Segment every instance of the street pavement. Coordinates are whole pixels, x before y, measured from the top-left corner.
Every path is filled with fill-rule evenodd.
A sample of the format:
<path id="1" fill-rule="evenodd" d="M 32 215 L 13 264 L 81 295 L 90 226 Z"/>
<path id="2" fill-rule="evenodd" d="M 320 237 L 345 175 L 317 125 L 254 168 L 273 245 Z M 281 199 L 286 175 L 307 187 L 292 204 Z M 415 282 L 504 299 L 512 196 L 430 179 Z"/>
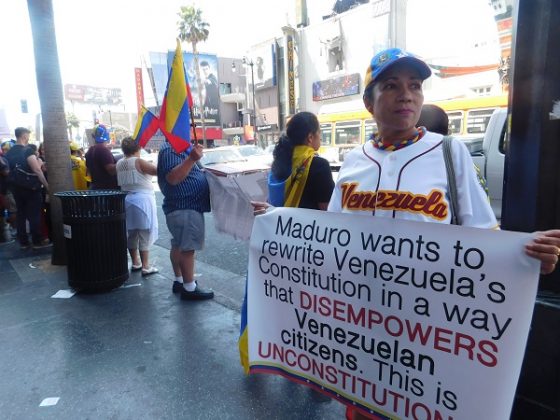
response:
<path id="1" fill-rule="evenodd" d="M 0 245 L 0 419 L 216 419 L 344 419 L 344 407 L 339 403 L 281 377 L 269 375 L 244 375 L 239 363 L 237 341 L 247 265 L 247 244 L 215 232 L 211 214 L 206 216 L 207 229 L 206 250 L 197 254 L 196 279 L 203 285 L 214 289 L 216 296 L 213 301 L 199 302 L 182 301 L 170 291 L 173 275 L 168 258 L 169 236 L 163 215 L 159 207 L 160 238 L 151 250 L 151 258 L 161 272 L 145 278 L 134 272 L 123 286 L 108 293 L 94 294 L 78 294 L 66 299 L 51 298 L 60 290 L 68 289 L 66 267 L 50 265 L 50 249 L 21 251 L 15 243 Z M 157 200 L 161 205 L 161 195 L 158 191 Z"/>

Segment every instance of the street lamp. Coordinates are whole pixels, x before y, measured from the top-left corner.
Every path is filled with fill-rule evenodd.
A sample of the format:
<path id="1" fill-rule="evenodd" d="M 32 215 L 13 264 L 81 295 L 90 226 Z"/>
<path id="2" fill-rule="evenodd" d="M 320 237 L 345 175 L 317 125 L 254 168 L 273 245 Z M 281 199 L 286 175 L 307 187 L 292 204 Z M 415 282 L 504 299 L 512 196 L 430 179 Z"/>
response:
<path id="1" fill-rule="evenodd" d="M 253 71 L 254 64 L 253 60 L 243 56 L 242 60 L 242 64 L 251 66 L 251 75 L 252 97 L 253 108 L 252 115 L 252 123 L 254 132 L 253 133 L 253 137 L 256 145 L 257 141 L 257 135 L 256 112 L 255 92 L 254 75 L 254 69 Z M 236 71 L 235 61 L 232 64 L 232 71 Z"/>

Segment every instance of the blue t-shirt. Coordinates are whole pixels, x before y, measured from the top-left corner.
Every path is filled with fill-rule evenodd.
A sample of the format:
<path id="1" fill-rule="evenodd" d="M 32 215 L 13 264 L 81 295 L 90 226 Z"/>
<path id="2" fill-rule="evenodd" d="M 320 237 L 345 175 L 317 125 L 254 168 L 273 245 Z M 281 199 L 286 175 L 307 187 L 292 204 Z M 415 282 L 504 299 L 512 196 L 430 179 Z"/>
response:
<path id="1" fill-rule="evenodd" d="M 185 179 L 177 185 L 172 185 L 167 182 L 166 175 L 175 167 L 188 158 L 188 154 L 184 152 L 179 154 L 175 152 L 167 141 L 165 141 L 159 151 L 157 168 L 158 182 L 159 187 L 164 197 L 162 209 L 166 215 L 176 210 L 181 210 L 188 209 L 200 212 L 210 212 L 210 202 L 209 187 L 204 172 L 195 164 Z"/>

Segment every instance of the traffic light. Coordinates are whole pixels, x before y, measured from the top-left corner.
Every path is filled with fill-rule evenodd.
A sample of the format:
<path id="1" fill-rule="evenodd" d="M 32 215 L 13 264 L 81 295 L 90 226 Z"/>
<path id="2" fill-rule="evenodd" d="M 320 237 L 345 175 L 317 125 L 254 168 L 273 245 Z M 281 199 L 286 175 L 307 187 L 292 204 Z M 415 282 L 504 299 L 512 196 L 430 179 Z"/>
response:
<path id="1" fill-rule="evenodd" d="M 24 113 L 28 113 L 28 107 L 27 100 L 23 99 L 21 101 L 20 99 L 21 108 L 21 112 Z"/>

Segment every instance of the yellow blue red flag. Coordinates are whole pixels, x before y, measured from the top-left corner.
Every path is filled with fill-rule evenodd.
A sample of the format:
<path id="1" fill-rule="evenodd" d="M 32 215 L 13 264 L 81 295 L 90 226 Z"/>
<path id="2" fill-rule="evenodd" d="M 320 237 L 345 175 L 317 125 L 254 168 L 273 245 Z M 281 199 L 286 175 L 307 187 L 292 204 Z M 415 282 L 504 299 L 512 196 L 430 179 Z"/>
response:
<path id="1" fill-rule="evenodd" d="M 133 137 L 140 147 L 144 148 L 147 143 L 153 135 L 158 131 L 160 123 L 158 119 L 155 115 L 142 105 L 140 113 L 138 116 L 138 118 L 134 132 Z"/>
<path id="2" fill-rule="evenodd" d="M 177 39 L 177 44 L 174 58 L 170 69 L 168 82 L 159 117 L 161 130 L 175 151 L 179 153 L 186 151 L 189 153 L 192 146 L 190 140 L 191 136 L 190 109 L 192 106 L 192 100 L 187 77 L 184 66 L 183 56 L 179 39 Z"/>
<path id="3" fill-rule="evenodd" d="M 248 329 L 247 320 L 248 316 L 247 299 L 248 299 L 247 292 L 247 280 L 246 278 L 245 294 L 241 310 L 241 316 L 240 335 L 238 339 L 238 347 L 240 358 L 240 363 L 244 370 L 244 374 L 249 374 L 250 369 L 249 365 L 248 342 Z"/>

